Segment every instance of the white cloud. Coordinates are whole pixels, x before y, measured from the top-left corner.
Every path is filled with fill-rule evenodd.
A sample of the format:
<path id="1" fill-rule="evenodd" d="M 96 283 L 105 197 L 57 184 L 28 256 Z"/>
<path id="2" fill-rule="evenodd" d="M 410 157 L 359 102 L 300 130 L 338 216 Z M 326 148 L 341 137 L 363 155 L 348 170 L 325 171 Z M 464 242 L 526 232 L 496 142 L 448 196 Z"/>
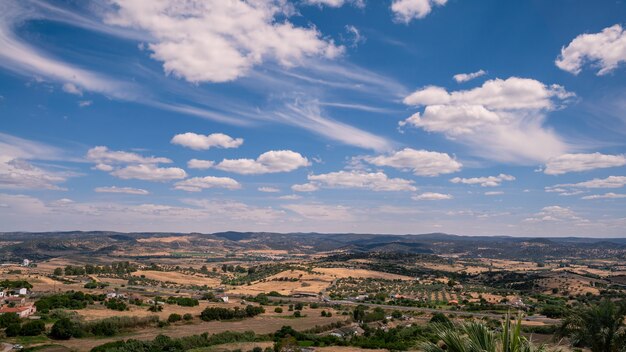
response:
<path id="1" fill-rule="evenodd" d="M 254 1 L 192 0 L 184 2 L 169 0 L 154 2 L 138 2 L 115 0 L 117 11 L 110 13 L 105 20 L 108 24 L 139 29 L 148 32 L 153 39 L 148 45 L 152 58 L 162 62 L 165 72 L 192 82 L 222 82 L 231 81 L 245 75 L 255 66 L 267 61 L 275 62 L 287 67 L 299 65 L 305 58 L 312 57 L 334 58 L 341 54 L 343 49 L 324 39 L 314 27 L 306 28 L 296 26 L 289 21 L 276 18 L 291 15 L 294 11 L 292 5 L 281 0 Z"/>
<path id="2" fill-rule="evenodd" d="M 136 153 L 121 151 L 111 151 L 105 146 L 96 146 L 96 147 L 89 149 L 86 156 L 88 160 L 100 164 L 104 164 L 108 165 L 113 164 L 146 164 L 169 163 L 173 162 L 170 159 L 161 157 L 144 157 Z"/>
<path id="3" fill-rule="evenodd" d="M 502 191 L 488 191 L 490 192 L 485 192 L 484 195 L 489 196 L 503 195 L 505 193 Z"/>
<path id="4" fill-rule="evenodd" d="M 562 48 L 560 56 L 555 61 L 556 65 L 561 69 L 574 74 L 580 73 L 583 66 L 588 62 L 591 66 L 599 68 L 597 75 L 603 75 L 615 70 L 622 63 L 626 62 L 626 33 L 621 25 L 617 24 L 606 28 L 599 33 L 587 34 L 581 34 L 569 43 L 567 47 Z"/>
<path id="5" fill-rule="evenodd" d="M 427 16 L 432 10 L 433 6 L 442 6 L 446 4 L 448 0 L 393 0 L 391 7 L 391 9 L 394 14 L 395 20 L 399 22 L 408 23 L 414 19 L 421 19 Z"/>
<path id="6" fill-rule="evenodd" d="M 453 78 L 457 83 L 463 83 L 474 79 L 482 76 L 486 74 L 486 71 L 482 70 L 470 73 L 462 73 L 454 75 Z"/>
<path id="7" fill-rule="evenodd" d="M 496 176 L 491 176 L 471 178 L 462 178 L 456 177 L 450 180 L 450 182 L 457 184 L 457 183 L 474 185 L 478 184 L 483 187 L 493 187 L 500 186 L 503 181 L 513 181 L 516 179 L 514 176 L 505 174 L 500 174 Z"/>
<path id="8" fill-rule="evenodd" d="M 481 86 L 473 89 L 449 92 L 441 87 L 426 87 L 411 94 L 404 99 L 405 104 L 424 108 L 423 112 L 418 112 L 405 120 L 400 122 L 400 126 L 418 127 L 430 132 L 442 133 L 449 139 L 471 146 L 470 151 L 483 157 L 499 161 L 528 164 L 538 161 L 543 162 L 550 158 L 564 153 L 568 147 L 552 130 L 543 126 L 546 112 L 556 109 L 565 101 L 575 96 L 558 85 L 548 86 L 536 80 L 512 77 L 505 80 L 497 79 L 487 81 Z M 527 140 L 534 140 L 531 146 Z"/>
<path id="9" fill-rule="evenodd" d="M 34 165 L 31 160 L 56 160 L 63 159 L 63 152 L 52 146 L 16 137 L 8 134 L 0 133 L 0 189 L 34 189 L 63 190 L 58 184 L 63 183 L 69 178 L 77 175 L 71 172 L 54 170 L 48 166 L 45 168 Z"/>
<path id="10" fill-rule="evenodd" d="M 313 192 L 318 190 L 319 188 L 320 187 L 316 184 L 312 183 L 308 183 L 304 184 L 296 184 L 291 186 L 291 189 L 296 192 Z"/>
<path id="11" fill-rule="evenodd" d="M 83 89 L 93 91 L 120 98 L 127 98 L 129 93 L 133 89 L 128 84 L 111 79 L 90 71 L 85 70 L 46 55 L 39 50 L 21 41 L 19 37 L 14 34 L 17 26 L 30 19 L 43 17 L 35 10 L 38 4 L 28 3 L 26 7 L 24 1 L 3 2 L 2 12 L 0 10 L 0 49 L 0 66 L 17 73 L 40 77 L 64 82 L 62 89 L 67 92 L 80 95 Z"/>
<path id="12" fill-rule="evenodd" d="M 66 83 L 62 86 L 62 90 L 67 93 L 76 95 L 81 96 L 82 96 L 83 92 L 75 85 L 72 83 Z"/>
<path id="13" fill-rule="evenodd" d="M 127 187 L 120 187 L 112 186 L 110 187 L 98 187 L 94 189 L 95 192 L 100 193 L 119 193 L 137 195 L 148 195 L 149 193 L 147 190 L 135 188 Z"/>
<path id="14" fill-rule="evenodd" d="M 256 159 L 225 159 L 214 167 L 220 170 L 242 174 L 258 174 L 284 172 L 288 172 L 293 171 L 301 167 L 305 167 L 310 165 L 308 159 L 300 154 L 289 150 L 280 150 L 276 151 L 269 151 L 262 154 Z"/>
<path id="15" fill-rule="evenodd" d="M 317 220 L 340 221 L 348 221 L 354 217 L 350 212 L 350 208 L 344 206 L 338 205 L 337 206 L 320 204 L 289 204 L 287 205 L 283 205 L 282 207 L 296 213 L 301 216 L 307 218 Z"/>
<path id="16" fill-rule="evenodd" d="M 183 190 L 191 192 L 199 192 L 203 189 L 218 188 L 222 188 L 231 190 L 240 189 L 241 185 L 235 180 L 231 178 L 225 177 L 221 177 L 207 176 L 205 177 L 196 177 L 177 182 L 174 184 L 174 188 L 178 190 Z"/>
<path id="17" fill-rule="evenodd" d="M 572 210 L 569 208 L 558 206 L 546 206 L 539 212 L 533 215 L 533 217 L 527 218 L 523 221 L 530 222 L 566 222 L 564 221 L 572 222 L 588 222 L 588 220 L 582 218 Z"/>
<path id="18" fill-rule="evenodd" d="M 244 140 L 240 137 L 235 139 L 223 133 L 215 133 L 208 135 L 203 135 L 189 132 L 182 134 L 178 134 L 173 137 L 171 141 L 172 144 L 176 144 L 196 150 L 207 150 L 213 147 L 222 148 L 236 148 L 242 145 Z"/>
<path id="19" fill-rule="evenodd" d="M 368 173 L 361 171 L 340 171 L 325 174 L 309 175 L 308 179 L 311 183 L 328 188 L 346 188 L 367 189 L 375 191 L 414 191 L 418 189 L 413 185 L 415 181 L 398 178 L 390 178 L 382 172 Z"/>
<path id="20" fill-rule="evenodd" d="M 411 170 L 415 175 L 422 176 L 437 176 L 443 174 L 447 174 L 459 171 L 463 165 L 448 155 L 449 154 L 423 150 L 416 150 L 409 148 L 404 149 L 387 155 L 382 155 L 374 157 L 365 157 L 364 160 L 376 166 L 387 166 L 404 170 Z"/>
<path id="21" fill-rule="evenodd" d="M 622 155 L 607 155 L 599 153 L 593 153 L 589 154 L 565 154 L 549 159 L 544 170 L 544 174 L 557 175 L 573 172 L 578 172 L 604 168 L 618 167 L 626 165 L 626 156 Z"/>
<path id="22" fill-rule="evenodd" d="M 585 196 L 580 199 L 586 200 L 605 199 L 615 199 L 626 198 L 626 194 L 618 194 L 610 192 L 600 195 L 595 195 Z"/>
<path id="23" fill-rule="evenodd" d="M 352 48 L 356 47 L 360 44 L 366 41 L 366 39 L 357 28 L 353 25 L 347 25 L 344 27 L 347 33 L 345 39 L 342 35 L 342 40 L 347 41 Z"/>
<path id="24" fill-rule="evenodd" d="M 428 201 L 441 200 L 448 200 L 453 199 L 453 196 L 449 194 L 436 193 L 432 192 L 428 192 L 417 195 L 410 197 L 414 200 L 418 200 L 419 201 L 424 200 Z"/>
<path id="25" fill-rule="evenodd" d="M 81 107 L 86 107 L 91 106 L 93 102 L 90 100 L 81 100 L 83 101 L 79 101 L 78 106 Z"/>
<path id="26" fill-rule="evenodd" d="M 192 159 L 187 162 L 187 167 L 191 169 L 208 169 L 214 166 L 214 161 L 206 160 L 194 159 Z"/>
<path id="27" fill-rule="evenodd" d="M 626 186 L 626 176 L 609 176 L 603 179 L 595 178 L 591 180 L 572 184 L 560 184 L 552 187 L 562 187 L 585 188 L 620 188 Z"/>
<path id="28" fill-rule="evenodd" d="M 279 199 L 284 200 L 297 200 L 302 198 L 302 196 L 295 194 L 290 194 L 292 195 L 288 195 L 280 196 Z"/>
<path id="29" fill-rule="evenodd" d="M 326 6 L 336 8 L 343 6 L 345 4 L 350 3 L 355 6 L 359 8 L 363 8 L 365 5 L 365 1 L 363 0 L 304 0 L 303 2 L 308 5 Z"/>
<path id="30" fill-rule="evenodd" d="M 268 193 L 277 193 L 281 190 L 275 187 L 262 186 L 264 187 L 259 187 L 257 190 L 261 192 Z"/>
<path id="31" fill-rule="evenodd" d="M 136 179 L 150 181 L 167 181 L 186 178 L 187 174 L 183 169 L 175 167 L 167 167 L 165 168 L 159 167 L 153 164 L 138 164 L 134 165 L 129 165 L 113 171 L 109 174 L 122 179 Z"/>
<path id="32" fill-rule="evenodd" d="M 301 127 L 332 140 L 338 141 L 345 144 L 378 151 L 386 151 L 391 149 L 392 142 L 384 138 L 352 126 L 324 116 L 320 108 L 320 103 L 316 100 L 304 102 L 298 101 L 293 104 L 287 104 L 284 109 L 276 112 L 276 118 L 285 123 Z"/>
<path id="33" fill-rule="evenodd" d="M 27 161 L 10 157 L 11 156 L 0 155 L 0 189 L 36 189 L 63 190 L 57 184 L 65 182 L 68 177 L 66 174 L 42 169 L 31 164 Z"/>

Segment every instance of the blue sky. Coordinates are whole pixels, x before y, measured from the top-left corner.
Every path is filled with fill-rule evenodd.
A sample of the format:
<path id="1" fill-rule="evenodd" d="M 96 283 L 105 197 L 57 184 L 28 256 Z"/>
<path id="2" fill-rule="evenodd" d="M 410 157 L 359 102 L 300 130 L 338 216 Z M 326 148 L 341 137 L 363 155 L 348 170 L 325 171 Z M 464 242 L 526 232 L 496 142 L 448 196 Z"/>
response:
<path id="1" fill-rule="evenodd" d="M 90 230 L 212 232 L 225 230 L 408 233 L 442 232 L 469 235 L 586 236 L 624 236 L 626 227 L 626 59 L 626 5 L 620 1 L 528 1 L 524 2 L 441 0 L 162 1 L 3 1 L 0 14 L 0 231 Z"/>

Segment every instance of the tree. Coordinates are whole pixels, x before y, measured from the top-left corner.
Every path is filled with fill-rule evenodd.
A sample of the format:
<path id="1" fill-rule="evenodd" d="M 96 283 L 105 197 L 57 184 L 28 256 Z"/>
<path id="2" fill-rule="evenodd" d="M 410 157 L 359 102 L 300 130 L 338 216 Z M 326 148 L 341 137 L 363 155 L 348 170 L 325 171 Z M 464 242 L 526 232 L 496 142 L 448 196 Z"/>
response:
<path id="1" fill-rule="evenodd" d="M 51 338 L 59 340 L 66 340 L 71 338 L 71 337 L 76 335 L 75 332 L 77 327 L 75 323 L 68 318 L 61 318 L 55 322 L 51 329 L 50 336 Z"/>
<path id="2" fill-rule="evenodd" d="M 54 269 L 53 274 L 56 276 L 62 276 L 63 274 L 63 269 L 59 267 L 58 267 Z"/>
<path id="3" fill-rule="evenodd" d="M 573 345 L 577 347 L 588 347 L 593 352 L 619 352 L 626 351 L 626 332 L 622 329 L 624 325 L 624 320 L 626 316 L 626 302 L 622 302 L 618 304 L 606 299 L 595 305 L 580 307 L 570 312 L 565 318 L 559 328 L 558 335 L 569 337 Z"/>
<path id="4" fill-rule="evenodd" d="M 12 337 L 19 336 L 21 332 L 21 327 L 19 323 L 13 323 L 9 325 L 8 325 L 5 330 L 5 335 L 8 337 Z"/>
<path id="5" fill-rule="evenodd" d="M 25 336 L 35 336 L 39 335 L 43 332 L 45 331 L 45 324 L 43 321 L 39 320 L 33 320 L 25 323 L 21 328 L 20 335 Z"/>
<path id="6" fill-rule="evenodd" d="M 168 322 L 172 323 L 177 322 L 181 320 L 183 320 L 182 319 L 181 315 L 175 313 L 171 313 L 168 318 Z"/>
<path id="7" fill-rule="evenodd" d="M 441 341 L 437 344 L 430 342 L 422 343 L 421 347 L 424 352 L 536 352 L 546 352 L 545 346 L 535 346 L 521 334 L 521 317 L 519 317 L 515 323 L 512 323 L 508 314 L 502 325 L 501 332 L 497 333 L 482 323 L 473 322 L 469 322 L 459 326 L 435 323 L 434 326 L 435 334 Z"/>
<path id="8" fill-rule="evenodd" d="M 20 320 L 19 316 L 15 313 L 6 313 L 0 315 L 0 328 L 5 328 L 11 325 L 18 324 L 19 326 Z"/>

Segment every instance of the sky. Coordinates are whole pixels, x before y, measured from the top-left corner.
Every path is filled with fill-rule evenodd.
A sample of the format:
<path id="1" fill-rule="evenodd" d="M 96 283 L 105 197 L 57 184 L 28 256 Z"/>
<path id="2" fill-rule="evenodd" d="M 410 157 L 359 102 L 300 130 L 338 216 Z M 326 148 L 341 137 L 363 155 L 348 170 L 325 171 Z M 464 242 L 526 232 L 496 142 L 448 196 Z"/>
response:
<path id="1" fill-rule="evenodd" d="M 0 231 L 103 230 L 165 232 L 269 231 L 276 232 L 337 232 L 411 234 L 438 232 L 470 235 L 626 237 L 626 3 L 618 1 L 317 0 L 132 0 L 68 1 L 8 0 L 0 2 Z"/>

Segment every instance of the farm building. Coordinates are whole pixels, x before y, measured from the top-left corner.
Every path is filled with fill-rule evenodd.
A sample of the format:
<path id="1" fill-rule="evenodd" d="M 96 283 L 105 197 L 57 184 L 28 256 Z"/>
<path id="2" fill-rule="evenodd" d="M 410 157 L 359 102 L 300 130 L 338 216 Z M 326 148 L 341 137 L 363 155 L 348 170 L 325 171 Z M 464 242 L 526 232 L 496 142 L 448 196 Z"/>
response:
<path id="1" fill-rule="evenodd" d="M 36 306 L 31 304 L 31 305 L 22 306 L 16 307 L 6 307 L 0 308 L 0 314 L 11 313 L 15 313 L 21 318 L 26 318 L 32 315 L 36 312 Z"/>

